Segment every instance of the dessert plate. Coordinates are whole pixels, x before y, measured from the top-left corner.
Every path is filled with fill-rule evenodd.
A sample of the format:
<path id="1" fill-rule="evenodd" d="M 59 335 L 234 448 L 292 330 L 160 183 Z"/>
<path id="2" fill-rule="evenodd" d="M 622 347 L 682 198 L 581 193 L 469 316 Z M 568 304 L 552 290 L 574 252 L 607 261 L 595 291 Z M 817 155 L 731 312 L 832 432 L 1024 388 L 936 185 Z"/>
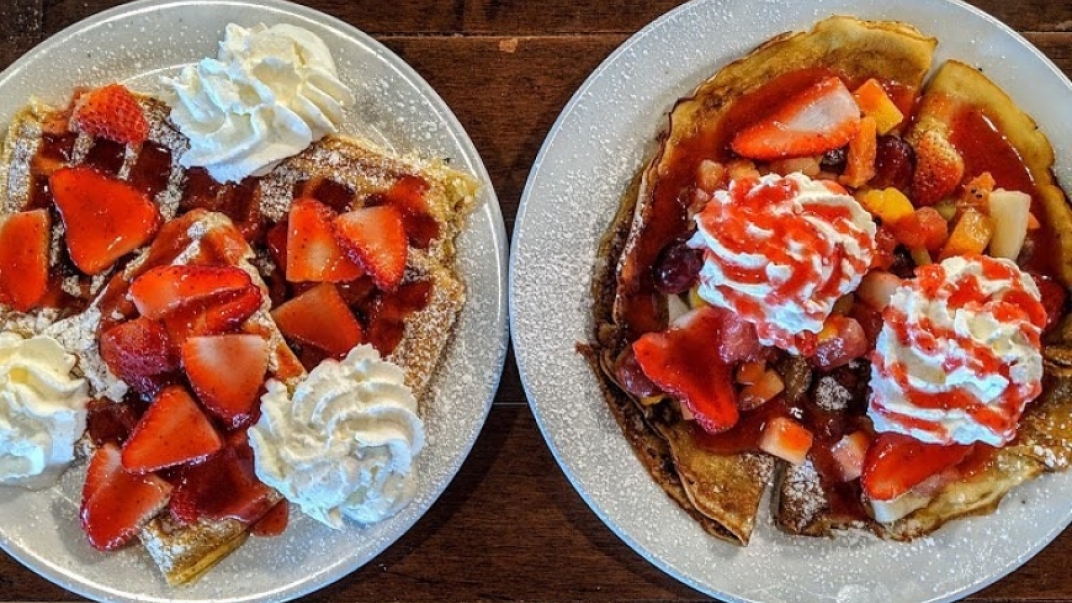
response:
<path id="1" fill-rule="evenodd" d="M 603 400 L 596 379 L 574 346 L 590 337 L 592 300 L 589 289 L 598 243 L 632 177 L 648 158 L 673 103 L 723 66 L 780 32 L 807 30 L 819 19 L 840 13 L 864 18 L 908 21 L 939 40 L 935 65 L 953 57 L 981 67 L 1033 117 L 1055 145 L 1059 181 L 1072 184 L 1072 125 L 1063 111 L 1072 101 L 1072 84 L 1036 49 L 1000 22 L 973 8 L 952 0 L 803 0 L 799 2 L 756 2 L 749 0 L 695 0 L 662 17 L 629 39 L 594 72 L 565 108 L 547 138 L 532 171 L 520 206 L 511 259 L 511 317 L 516 359 L 535 416 L 562 469 L 595 513 L 630 546 L 662 570 L 694 588 L 731 601 L 778 603 L 822 601 L 899 603 L 949 601 L 979 590 L 1020 566 L 1061 532 L 1072 519 L 1072 473 L 1048 475 L 1013 491 L 993 515 L 952 522 L 931 536 L 907 544 L 882 541 L 861 532 L 848 532 L 833 540 L 789 536 L 775 529 L 765 501 L 750 545 L 742 549 L 709 536 L 657 486 L 634 455 Z"/>
<path id="2" fill-rule="evenodd" d="M 159 77 L 206 56 L 214 56 L 226 24 L 293 23 L 316 33 L 329 45 L 342 80 L 352 87 L 358 100 L 340 130 L 368 137 L 399 152 L 418 151 L 425 156 L 448 157 L 453 165 L 474 174 L 482 184 L 478 204 L 458 242 L 458 269 L 468 287 L 468 301 L 434 383 L 425 418 L 428 444 L 418 463 L 421 479 L 417 498 L 397 516 L 368 528 L 350 524 L 338 533 L 295 511 L 287 531 L 278 538 L 253 538 L 191 587 L 170 589 L 140 546 L 107 555 L 92 550 L 81 532 L 77 518 L 84 467 L 68 472 L 57 487 L 36 492 L 0 487 L 0 547 L 33 570 L 61 586 L 91 598 L 114 601 L 278 601 L 298 597 L 337 580 L 366 563 L 406 532 L 431 506 L 457 472 L 480 431 L 496 391 L 507 348 L 506 307 L 506 240 L 503 222 L 492 184 L 477 152 L 456 118 L 426 82 L 392 52 L 352 26 L 312 10 L 278 0 L 147 0 L 101 13 L 55 35 L 0 73 L 0 123 L 5 124 L 32 95 L 57 105 L 66 101 L 74 87 L 119 80 L 142 92 L 157 93 Z"/>

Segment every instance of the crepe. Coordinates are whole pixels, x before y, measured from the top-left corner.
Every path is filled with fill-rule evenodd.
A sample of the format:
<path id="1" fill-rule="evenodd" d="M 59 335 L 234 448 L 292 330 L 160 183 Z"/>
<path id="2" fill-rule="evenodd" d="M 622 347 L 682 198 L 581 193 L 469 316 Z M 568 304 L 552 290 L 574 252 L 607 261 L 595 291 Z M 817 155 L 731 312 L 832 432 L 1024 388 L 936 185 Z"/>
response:
<path id="1" fill-rule="evenodd" d="M 799 89 L 824 74 L 836 74 L 847 80 L 860 82 L 877 75 L 903 84 L 906 97 L 914 97 L 930 67 L 935 40 L 924 36 L 909 25 L 891 22 L 868 22 L 846 17 L 834 17 L 818 23 L 811 32 L 779 35 L 743 58 L 728 65 L 675 106 L 670 115 L 668 130 L 660 137 L 657 151 L 625 198 L 602 243 L 593 281 L 595 335 L 590 345 L 583 347 L 603 385 L 606 399 L 627 439 L 659 485 L 692 516 L 705 518 L 700 522 L 709 533 L 745 545 L 751 536 L 762 495 L 775 470 L 774 458 L 760 453 L 714 454 L 698 444 L 669 399 L 652 404 L 634 399 L 616 385 L 615 368 L 623 351 L 643 333 L 664 329 L 668 323 L 667 297 L 656 292 L 650 270 L 663 246 L 686 229 L 687 210 L 681 200 L 702 158 L 724 159 L 730 126 L 743 119 L 736 107 L 755 102 L 757 97 L 774 97 L 785 90 L 773 90 L 767 85 L 789 74 L 805 73 L 812 79 L 790 82 Z"/>

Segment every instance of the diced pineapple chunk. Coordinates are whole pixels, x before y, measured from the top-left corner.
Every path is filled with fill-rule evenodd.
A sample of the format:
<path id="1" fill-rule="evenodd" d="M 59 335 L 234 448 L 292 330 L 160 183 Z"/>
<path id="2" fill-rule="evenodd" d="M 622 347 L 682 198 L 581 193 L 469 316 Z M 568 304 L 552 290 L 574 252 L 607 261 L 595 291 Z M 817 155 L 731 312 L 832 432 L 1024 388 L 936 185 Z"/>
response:
<path id="1" fill-rule="evenodd" d="M 883 135 L 887 134 L 899 125 L 903 120 L 904 116 L 877 80 L 872 78 L 855 90 L 853 95 L 858 105 L 865 115 L 875 119 L 878 134 Z"/>
<path id="2" fill-rule="evenodd" d="M 785 387 L 784 382 L 777 372 L 767 369 L 759 377 L 755 382 L 743 388 L 739 396 L 738 405 L 741 410 L 751 410 L 761 406 L 783 392 Z"/>
<path id="3" fill-rule="evenodd" d="M 989 244 L 990 254 L 995 257 L 1010 259 L 1015 261 L 1020 252 L 1027 234 L 1030 213 L 1031 197 L 1023 192 L 1000 189 L 996 189 L 989 196 L 989 208 L 994 227 L 994 231 Z"/>
<path id="4" fill-rule="evenodd" d="M 870 189 L 856 195 L 857 199 L 864 208 L 887 224 L 892 224 L 914 213 L 915 209 L 909 199 L 897 189 L 892 187 L 884 189 Z"/>
<path id="5" fill-rule="evenodd" d="M 962 214 L 940 254 L 939 261 L 956 256 L 974 254 L 981 254 L 987 248 L 994 231 L 993 221 L 990 217 L 970 208 Z"/>
<path id="6" fill-rule="evenodd" d="M 806 428 L 799 423 L 787 417 L 779 416 L 770 420 L 765 427 L 759 443 L 759 449 L 796 465 L 803 464 L 813 443 L 813 434 Z"/>

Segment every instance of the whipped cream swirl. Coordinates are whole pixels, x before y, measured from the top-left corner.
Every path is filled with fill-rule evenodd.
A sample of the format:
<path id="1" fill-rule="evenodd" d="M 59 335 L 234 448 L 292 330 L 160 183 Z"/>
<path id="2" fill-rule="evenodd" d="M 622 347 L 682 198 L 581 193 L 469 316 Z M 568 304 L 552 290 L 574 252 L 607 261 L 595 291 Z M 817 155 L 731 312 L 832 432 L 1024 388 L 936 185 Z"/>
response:
<path id="1" fill-rule="evenodd" d="M 87 412 L 88 388 L 85 381 L 71 376 L 76 360 L 55 339 L 39 336 L 27 339 L 10 332 L 1 332 L 0 337 L 0 484 L 17 485 L 32 488 L 47 487 L 53 483 L 74 458 L 74 445 L 85 430 Z"/>
<path id="2" fill-rule="evenodd" d="M 733 311 L 755 325 L 761 343 L 806 356 L 813 351 L 823 324 L 840 297 L 856 289 L 871 263 L 875 248 L 876 226 L 867 211 L 837 183 L 813 180 L 798 172 L 784 177 L 775 174 L 731 182 L 728 190 L 718 190 L 695 218 L 698 229 L 688 245 L 704 251 L 704 263 L 700 273 L 699 295 L 710 304 Z"/>
<path id="3" fill-rule="evenodd" d="M 342 362 L 326 359 L 298 385 L 291 399 L 284 385 L 271 379 L 262 398 L 262 417 L 248 432 L 255 455 L 255 472 L 263 482 L 276 489 L 312 517 L 333 528 L 342 528 L 344 516 L 366 525 L 390 517 L 408 504 L 416 493 L 417 481 L 415 459 L 424 446 L 424 430 L 414 395 L 403 382 L 404 372 L 398 365 L 380 359 L 379 353 L 369 345 L 357 345 Z"/>
<path id="4" fill-rule="evenodd" d="M 216 59 L 207 58 L 194 65 L 186 66 L 175 79 L 164 78 L 172 120 L 190 141 L 190 148 L 179 158 L 183 166 L 204 166 L 216 180 L 222 182 L 238 181 L 250 175 L 263 175 L 284 159 L 302 151 L 315 141 L 337 130 L 344 108 L 354 103 L 354 95 L 339 79 L 333 59 L 325 43 L 311 31 L 282 23 L 271 27 L 261 24 L 249 29 L 229 23 Z"/>
<path id="5" fill-rule="evenodd" d="M 995 446 L 1005 445 L 1016 436 L 1017 423 L 1025 405 L 1040 394 L 1043 369 L 1040 338 L 1047 319 L 1035 281 L 1009 260 L 976 256 L 950 258 L 939 264 L 918 268 L 917 277 L 897 289 L 883 315 L 884 322 L 872 359 L 872 390 L 868 411 L 876 430 L 899 432 L 926 442 L 944 444 L 981 442 Z"/>

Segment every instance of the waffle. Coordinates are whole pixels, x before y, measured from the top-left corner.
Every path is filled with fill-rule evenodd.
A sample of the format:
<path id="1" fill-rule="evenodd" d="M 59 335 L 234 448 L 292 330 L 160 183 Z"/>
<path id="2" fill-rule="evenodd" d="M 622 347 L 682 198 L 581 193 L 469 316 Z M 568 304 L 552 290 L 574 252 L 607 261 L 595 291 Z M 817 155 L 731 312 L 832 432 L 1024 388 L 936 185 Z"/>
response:
<path id="1" fill-rule="evenodd" d="M 674 107 L 669 117 L 669 130 L 661 135 L 655 155 L 636 178 L 602 242 L 593 282 L 595 333 L 591 344 L 580 348 L 595 368 L 607 401 L 634 450 L 660 486 L 692 516 L 706 518 L 700 522 L 708 532 L 739 544 L 748 543 L 763 493 L 775 472 L 774 458 L 758 453 L 718 454 L 705 450 L 683 426 L 673 400 L 647 401 L 634 399 L 616 384 L 615 368 L 622 351 L 644 332 L 666 329 L 669 318 L 667 296 L 658 293 L 652 284 L 651 269 L 663 244 L 685 228 L 686 216 L 677 189 L 662 195 L 659 186 L 674 187 L 672 171 L 698 145 L 716 149 L 725 136 L 724 122 L 734 120 L 733 103 L 782 75 L 807 69 L 835 72 L 850 80 L 863 80 L 877 72 L 918 90 L 929 67 L 936 40 L 925 37 L 908 25 L 889 22 L 867 22 L 836 16 L 819 23 L 811 33 L 782 34 L 764 44 L 747 56 L 727 66 Z"/>
<path id="2" fill-rule="evenodd" d="M 189 144 L 168 119 L 168 107 L 151 97 L 137 97 L 150 124 L 149 142 L 139 147 L 102 143 L 84 134 L 64 134 L 62 156 L 43 158 L 42 153 L 68 126 L 68 112 L 33 103 L 18 113 L 9 128 L 0 157 L 0 213 L 7 214 L 42 205 L 42 181 L 57 167 L 88 164 L 101 168 L 103 160 L 92 152 L 97 143 L 112 147 L 104 171 L 139 185 L 152 178 L 151 194 L 166 221 L 150 245 L 120 260 L 113 271 L 90 279 L 69 269 L 65 288 L 68 305 L 23 314 L 0 307 L 0 327 L 27 335 L 41 333 L 55 337 L 80 360 L 77 368 L 87 379 L 94 395 L 120 401 L 128 388 L 112 374 L 102 360 L 96 342 L 103 322 L 119 320 L 131 309 L 129 301 L 117 312 L 101 312 L 106 300 L 123 299 L 133 277 L 156 265 L 205 262 L 207 252 L 213 262 L 242 267 L 265 292 L 277 291 L 282 269 L 273 263 L 262 242 L 266 229 L 285 219 L 294 196 L 320 196 L 324 189 L 335 191 L 336 210 L 343 211 L 370 203 L 402 178 L 418 178 L 426 184 L 425 200 L 434 235 L 422 244 L 409 247 L 403 285 L 420 282 L 432 284 L 428 302 L 405 320 L 398 343 L 386 358 L 403 367 L 406 381 L 424 408 L 429 404 L 426 394 L 465 299 L 465 289 L 454 267 L 455 240 L 474 204 L 478 182 L 440 161 L 424 161 L 415 156 L 399 157 L 368 142 L 341 136 L 328 136 L 260 178 L 222 186 L 206 178 L 203 170 L 182 168 L 177 159 Z M 243 543 L 248 535 L 248 525 L 235 520 L 207 521 L 180 527 L 165 512 L 143 528 L 139 538 L 170 585 L 190 584 Z M 269 372 L 292 388 L 305 373 L 300 359 L 284 340 L 268 311 L 282 300 L 265 295 L 265 304 L 242 328 L 266 337 L 270 344 Z M 51 268 L 64 270 L 62 221 L 55 220 Z M 339 207 L 339 190 L 348 196 Z"/>

